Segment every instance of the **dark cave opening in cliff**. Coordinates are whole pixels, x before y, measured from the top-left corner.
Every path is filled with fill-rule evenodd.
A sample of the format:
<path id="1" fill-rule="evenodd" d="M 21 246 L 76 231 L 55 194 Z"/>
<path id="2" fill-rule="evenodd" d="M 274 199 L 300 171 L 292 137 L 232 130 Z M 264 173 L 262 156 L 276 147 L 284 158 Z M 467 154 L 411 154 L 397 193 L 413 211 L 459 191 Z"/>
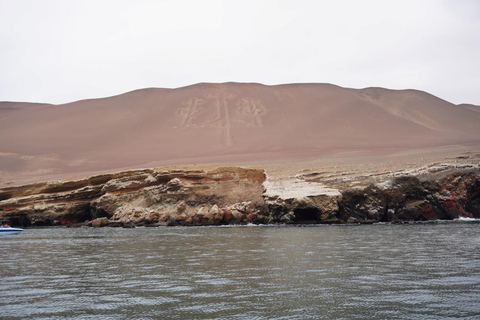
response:
<path id="1" fill-rule="evenodd" d="M 29 227 L 32 225 L 30 219 L 26 216 L 28 215 L 19 215 L 12 217 L 6 221 L 7 223 L 8 221 L 11 226 L 20 227 Z"/>
<path id="2" fill-rule="evenodd" d="M 43 221 L 38 221 L 32 222 L 31 226 L 36 227 L 47 227 L 52 226 L 54 225 L 54 221 L 50 219 L 47 219 Z"/>
<path id="3" fill-rule="evenodd" d="M 305 208 L 300 208 L 294 209 L 294 215 L 295 217 L 293 221 L 296 223 L 300 223 L 304 224 L 309 223 L 316 223 L 319 221 L 320 215 L 321 213 L 319 209 L 312 207 L 309 207 Z"/>

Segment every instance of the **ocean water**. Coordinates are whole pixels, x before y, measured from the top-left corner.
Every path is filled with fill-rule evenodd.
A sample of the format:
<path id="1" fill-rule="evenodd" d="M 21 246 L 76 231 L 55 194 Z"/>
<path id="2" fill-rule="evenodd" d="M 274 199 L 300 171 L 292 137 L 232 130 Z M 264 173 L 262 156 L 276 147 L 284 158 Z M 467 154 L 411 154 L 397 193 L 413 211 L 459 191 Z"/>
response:
<path id="1" fill-rule="evenodd" d="M 317 319 L 480 319 L 480 223 L 472 220 L 443 223 L 392 225 L 388 224 L 339 226 L 325 225 L 310 227 L 263 226 L 241 227 L 171 227 L 126 229 L 114 228 L 62 228 L 26 229 L 22 234 L 0 238 L 1 257 L 0 262 L 0 318 L 7 319 Z"/>

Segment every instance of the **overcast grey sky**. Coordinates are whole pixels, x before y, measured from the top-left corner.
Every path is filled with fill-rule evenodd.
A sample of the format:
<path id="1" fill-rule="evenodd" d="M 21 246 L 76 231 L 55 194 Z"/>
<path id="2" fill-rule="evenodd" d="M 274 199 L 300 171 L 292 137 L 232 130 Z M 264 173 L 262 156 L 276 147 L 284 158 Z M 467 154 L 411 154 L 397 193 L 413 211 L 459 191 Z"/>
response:
<path id="1" fill-rule="evenodd" d="M 258 82 L 266 84 L 277 84 L 299 82 L 323 82 L 356 88 L 377 86 L 395 89 L 412 88 L 424 90 L 451 102 L 480 104 L 480 0 L 435 1 L 381 1 L 260 1 L 224 1 L 194 0 L 190 1 L 110 0 L 0 0 L 0 100 L 63 103 L 81 99 L 109 96 L 145 87 L 162 87 L 173 88 L 201 82 Z"/>

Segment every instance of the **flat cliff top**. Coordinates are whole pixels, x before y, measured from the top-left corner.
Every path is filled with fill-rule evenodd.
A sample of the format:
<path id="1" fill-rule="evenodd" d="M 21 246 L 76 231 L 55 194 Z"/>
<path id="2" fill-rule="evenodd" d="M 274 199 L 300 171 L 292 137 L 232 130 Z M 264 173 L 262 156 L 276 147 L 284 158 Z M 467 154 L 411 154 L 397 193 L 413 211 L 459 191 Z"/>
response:
<path id="1" fill-rule="evenodd" d="M 349 152 L 330 154 L 316 159 L 294 159 L 257 164 L 256 168 L 264 168 L 268 180 L 278 188 L 284 186 L 285 188 L 292 187 L 296 193 L 306 192 L 303 196 L 309 196 L 308 191 L 313 189 L 318 194 L 323 193 L 330 196 L 337 191 L 341 192 L 354 188 L 363 188 L 373 184 L 378 185 L 387 184 L 397 177 L 408 176 L 414 176 L 420 179 L 439 179 L 444 175 L 452 172 L 472 169 L 476 170 L 480 169 L 480 147 L 456 145 L 458 146 L 432 147 L 413 150 L 409 149 L 384 152 Z"/>
<path id="2" fill-rule="evenodd" d="M 425 153 L 428 157 L 430 151 L 440 153 L 446 148 L 463 148 L 462 151 L 475 150 L 480 143 L 480 112 L 473 105 L 455 105 L 422 91 L 412 90 L 391 90 L 380 88 L 350 89 L 328 84 L 292 84 L 272 86 L 250 83 L 228 83 L 218 84 L 202 83 L 177 89 L 142 89 L 109 98 L 86 100 L 60 105 L 0 102 L 0 186 L 14 185 L 60 179 L 80 178 L 106 172 L 171 165 L 237 163 L 249 165 L 274 163 L 280 168 L 283 161 L 300 164 L 307 169 L 318 160 L 344 158 L 346 162 L 355 163 L 356 156 L 389 159 L 389 155 Z"/>

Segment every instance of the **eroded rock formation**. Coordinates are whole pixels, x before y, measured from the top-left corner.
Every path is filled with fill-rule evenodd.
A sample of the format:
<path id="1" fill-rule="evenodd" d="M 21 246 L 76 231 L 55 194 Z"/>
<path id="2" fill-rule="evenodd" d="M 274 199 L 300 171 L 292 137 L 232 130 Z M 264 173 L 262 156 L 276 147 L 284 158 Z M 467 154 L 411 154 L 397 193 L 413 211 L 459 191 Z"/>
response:
<path id="1" fill-rule="evenodd" d="M 262 170 L 235 168 L 219 168 L 211 171 L 199 170 L 138 170 L 98 176 L 78 181 L 44 183 L 0 189 L 0 219 L 8 220 L 15 225 L 26 226 L 81 225 L 85 223 L 92 226 L 177 225 L 209 225 L 245 222 L 268 222 L 262 196 L 265 176 Z"/>
<path id="2" fill-rule="evenodd" d="M 480 218 L 480 169 L 456 169 L 452 167 L 446 167 L 439 173 L 431 173 L 415 176 L 407 176 L 393 177 L 388 180 L 362 187 L 352 187 L 342 190 L 340 195 L 330 194 L 323 194 L 292 198 L 264 196 L 272 221 L 288 223 L 363 223 L 443 220 L 452 220 L 461 217 Z"/>
<path id="3" fill-rule="evenodd" d="M 389 222 L 431 220 L 451 220 L 461 217 L 480 218 L 480 208 L 479 204 L 480 198 L 480 180 L 478 171 L 459 171 L 450 173 L 438 180 L 432 179 L 419 178 L 412 176 L 407 176 L 396 178 L 386 186 L 377 186 L 373 185 L 361 190 L 349 190 L 344 193 L 339 205 L 338 217 L 343 220 L 359 222 L 366 221 L 380 221 Z"/>
<path id="4" fill-rule="evenodd" d="M 207 225 L 258 223 L 282 223 L 293 224 L 316 223 L 362 223 L 416 221 L 443 219 L 449 220 L 461 217 L 480 218 L 480 169 L 445 167 L 439 172 L 430 172 L 417 175 L 395 177 L 362 187 L 354 186 L 338 190 L 304 181 L 286 182 L 283 189 L 269 183 L 263 170 L 229 167 L 210 170 L 168 170 L 154 169 L 130 171 L 101 175 L 77 181 L 43 183 L 0 189 L 0 219 L 9 221 L 16 226 L 88 225 L 94 227 L 112 226 Z"/>

